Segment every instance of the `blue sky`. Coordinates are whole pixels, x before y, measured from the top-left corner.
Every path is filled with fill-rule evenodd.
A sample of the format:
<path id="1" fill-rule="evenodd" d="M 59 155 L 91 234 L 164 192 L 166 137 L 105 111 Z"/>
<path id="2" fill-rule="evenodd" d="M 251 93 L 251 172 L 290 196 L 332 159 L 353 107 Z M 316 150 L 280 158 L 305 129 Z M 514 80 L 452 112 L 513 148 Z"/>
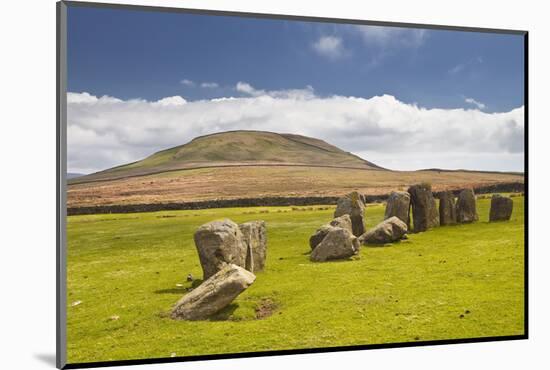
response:
<path id="1" fill-rule="evenodd" d="M 402 170 L 429 168 L 524 171 L 524 83 L 523 36 L 517 35 L 321 23 L 84 7 L 68 7 L 68 171 L 88 173 L 141 159 L 159 150 L 183 144 L 199 135 L 238 129 L 249 129 L 296 133 L 322 139 L 384 167 Z"/>
<path id="2" fill-rule="evenodd" d="M 305 22 L 105 9 L 69 7 L 68 41 L 69 91 L 86 91 L 95 95 L 111 95 L 122 99 L 139 98 L 155 100 L 168 96 L 180 95 L 189 100 L 235 95 L 231 89 L 239 81 L 245 81 L 258 88 L 272 90 L 313 86 L 319 96 L 336 95 L 368 97 L 389 93 L 405 103 L 416 103 L 425 107 L 452 108 L 473 106 L 465 100 L 472 99 L 485 105 L 488 112 L 507 111 L 523 105 L 523 36 L 511 35 L 431 30 L 400 29 L 392 35 L 389 27 L 387 36 L 366 38 L 356 26 Z M 321 38 L 337 40 L 342 55 L 330 54 L 330 41 L 324 53 L 314 46 Z M 195 86 L 181 84 L 184 79 L 193 81 Z M 200 83 L 210 83 L 219 87 L 200 87 Z"/>

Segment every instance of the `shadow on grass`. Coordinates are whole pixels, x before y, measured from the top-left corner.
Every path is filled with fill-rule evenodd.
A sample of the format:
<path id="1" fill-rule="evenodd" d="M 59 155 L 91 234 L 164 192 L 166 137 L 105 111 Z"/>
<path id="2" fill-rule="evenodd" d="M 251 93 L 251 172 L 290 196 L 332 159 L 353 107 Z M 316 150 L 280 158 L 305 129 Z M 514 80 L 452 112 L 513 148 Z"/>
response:
<path id="1" fill-rule="evenodd" d="M 162 289 L 154 291 L 155 294 L 185 294 L 189 292 L 193 289 L 199 286 L 203 281 L 202 279 L 195 279 L 197 280 L 193 280 L 191 284 L 186 284 L 186 286 L 176 287 L 174 288 Z"/>
<path id="2" fill-rule="evenodd" d="M 240 306 L 234 302 L 226 307 L 222 310 L 212 316 L 207 320 L 212 321 L 229 321 L 233 320 L 232 317 L 234 311 Z"/>

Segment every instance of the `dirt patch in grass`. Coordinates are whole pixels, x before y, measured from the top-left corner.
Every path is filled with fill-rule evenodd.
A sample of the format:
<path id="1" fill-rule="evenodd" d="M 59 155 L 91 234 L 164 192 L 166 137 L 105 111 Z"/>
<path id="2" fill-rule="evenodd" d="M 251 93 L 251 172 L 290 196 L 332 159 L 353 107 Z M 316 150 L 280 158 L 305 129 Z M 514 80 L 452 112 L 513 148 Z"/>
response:
<path id="1" fill-rule="evenodd" d="M 268 317 L 272 315 L 277 310 L 278 306 L 276 302 L 270 298 L 262 298 L 255 310 L 256 318 L 257 319 L 263 319 Z"/>

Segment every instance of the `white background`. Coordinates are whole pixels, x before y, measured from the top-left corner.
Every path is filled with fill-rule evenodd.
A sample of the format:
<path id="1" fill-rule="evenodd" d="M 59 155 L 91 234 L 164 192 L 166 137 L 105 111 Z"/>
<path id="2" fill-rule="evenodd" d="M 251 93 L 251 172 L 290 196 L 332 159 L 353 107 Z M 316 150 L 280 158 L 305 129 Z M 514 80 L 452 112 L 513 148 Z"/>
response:
<path id="1" fill-rule="evenodd" d="M 0 155 L 2 166 L 0 185 L 0 212 L 1 334 L 0 367 L 8 369 L 30 369 L 53 368 L 55 349 L 55 26 L 55 2 L 51 0 L 21 1 L 3 1 L 1 14 L 0 91 Z M 356 368 L 457 369 L 491 369 L 548 368 L 549 324 L 550 311 L 548 282 L 550 257 L 547 233 L 549 198 L 546 191 L 548 165 L 547 161 L 549 132 L 548 125 L 548 73 L 550 62 L 548 12 L 543 1 L 494 1 L 490 0 L 432 1 L 423 0 L 381 1 L 325 1 L 271 0 L 267 1 L 239 0 L 226 1 L 128 0 L 132 4 L 139 4 L 286 14 L 497 28 L 525 29 L 530 31 L 529 150 L 530 207 L 529 211 L 530 255 L 530 339 L 522 341 L 376 350 L 353 352 L 286 356 L 142 366 L 138 369 L 277 369 L 293 367 L 327 369 L 346 367 Z"/>

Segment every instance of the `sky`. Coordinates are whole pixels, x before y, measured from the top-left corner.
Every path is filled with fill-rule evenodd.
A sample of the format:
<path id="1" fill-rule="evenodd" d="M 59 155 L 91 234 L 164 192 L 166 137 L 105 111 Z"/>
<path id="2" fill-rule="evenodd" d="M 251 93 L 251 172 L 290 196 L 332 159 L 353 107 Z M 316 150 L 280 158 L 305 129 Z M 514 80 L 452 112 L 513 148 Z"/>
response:
<path id="1" fill-rule="evenodd" d="M 524 153 L 524 80 L 523 37 L 518 35 L 293 21 L 69 6 L 68 13 L 68 172 L 89 173 L 141 159 L 159 150 L 183 144 L 198 135 L 236 129 L 249 129 L 297 133 L 322 139 L 384 167 L 399 170 L 430 168 L 523 171 Z"/>

